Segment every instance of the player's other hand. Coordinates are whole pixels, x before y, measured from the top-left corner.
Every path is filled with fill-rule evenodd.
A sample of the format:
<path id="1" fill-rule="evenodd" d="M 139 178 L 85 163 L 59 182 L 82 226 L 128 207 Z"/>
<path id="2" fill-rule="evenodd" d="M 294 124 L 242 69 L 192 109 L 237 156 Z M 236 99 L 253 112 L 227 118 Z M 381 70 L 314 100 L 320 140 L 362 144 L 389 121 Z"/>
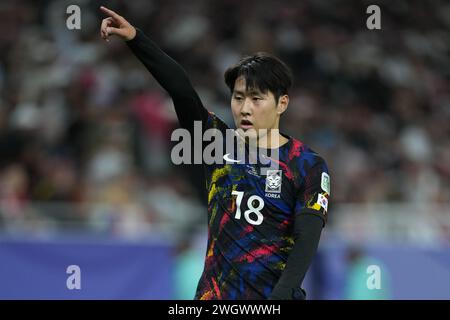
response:
<path id="1" fill-rule="evenodd" d="M 136 34 L 136 30 L 126 19 L 119 15 L 115 12 L 103 6 L 100 7 L 102 12 L 106 14 L 108 17 L 102 20 L 100 32 L 101 36 L 104 40 L 109 41 L 109 36 L 116 35 L 123 39 L 123 40 L 128 41 L 134 38 Z"/>

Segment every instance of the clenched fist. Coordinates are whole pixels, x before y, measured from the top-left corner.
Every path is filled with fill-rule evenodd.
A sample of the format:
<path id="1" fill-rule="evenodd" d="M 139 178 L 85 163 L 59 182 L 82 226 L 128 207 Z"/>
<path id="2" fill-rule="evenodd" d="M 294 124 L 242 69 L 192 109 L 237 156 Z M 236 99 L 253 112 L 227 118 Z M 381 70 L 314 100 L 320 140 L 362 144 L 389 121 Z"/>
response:
<path id="1" fill-rule="evenodd" d="M 104 40 L 109 41 L 109 35 L 116 35 L 123 39 L 123 40 L 128 41 L 134 38 L 136 34 L 136 30 L 126 19 L 119 15 L 115 12 L 105 7 L 101 6 L 100 8 L 103 13 L 109 16 L 102 20 L 101 27 L 101 36 Z"/>

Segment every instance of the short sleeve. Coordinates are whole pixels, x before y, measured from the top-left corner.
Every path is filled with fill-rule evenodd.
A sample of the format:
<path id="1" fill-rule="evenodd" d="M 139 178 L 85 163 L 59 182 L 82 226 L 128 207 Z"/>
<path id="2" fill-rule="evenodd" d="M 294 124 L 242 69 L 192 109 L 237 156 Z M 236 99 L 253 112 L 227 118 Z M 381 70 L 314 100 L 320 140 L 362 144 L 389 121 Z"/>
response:
<path id="1" fill-rule="evenodd" d="M 299 193 L 297 196 L 297 201 L 295 211 L 296 214 L 311 214 L 319 216 L 323 221 L 325 226 L 328 218 L 328 209 L 330 197 L 330 176 L 326 162 L 320 156 L 316 156 L 310 161 L 306 161 L 303 165 L 303 176 Z"/>

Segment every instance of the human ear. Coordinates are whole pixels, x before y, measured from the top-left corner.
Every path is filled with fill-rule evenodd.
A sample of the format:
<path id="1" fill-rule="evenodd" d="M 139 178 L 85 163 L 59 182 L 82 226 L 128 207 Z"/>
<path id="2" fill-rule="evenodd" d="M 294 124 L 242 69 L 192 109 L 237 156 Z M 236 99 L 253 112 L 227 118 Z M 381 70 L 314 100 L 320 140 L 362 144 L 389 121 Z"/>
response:
<path id="1" fill-rule="evenodd" d="M 277 108 L 277 112 L 280 116 L 287 108 L 289 103 L 289 96 L 287 95 L 282 95 L 278 100 Z"/>

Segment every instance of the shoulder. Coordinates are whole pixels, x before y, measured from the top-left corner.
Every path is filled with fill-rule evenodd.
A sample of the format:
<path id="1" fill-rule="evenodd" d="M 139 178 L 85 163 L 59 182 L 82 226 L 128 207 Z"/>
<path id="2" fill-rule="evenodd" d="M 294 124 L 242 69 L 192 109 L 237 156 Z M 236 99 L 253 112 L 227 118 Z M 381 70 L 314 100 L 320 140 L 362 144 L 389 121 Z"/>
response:
<path id="1" fill-rule="evenodd" d="M 213 112 L 208 110 L 208 115 L 205 126 L 205 129 L 218 129 L 222 131 L 223 130 L 229 129 L 228 125 L 220 118 Z"/>
<path id="2" fill-rule="evenodd" d="M 324 185 L 325 186 L 329 185 L 330 178 L 328 166 L 326 160 L 318 153 L 302 141 L 291 137 L 290 147 L 288 152 L 289 164 L 295 178 L 295 184 L 299 187 L 303 187 L 304 188 L 314 184 Z M 327 188 L 327 189 L 329 193 L 329 188 Z"/>
<path id="3" fill-rule="evenodd" d="M 289 146 L 288 157 L 291 163 L 293 161 L 292 165 L 296 166 L 303 176 L 305 175 L 309 168 L 318 167 L 322 168 L 328 172 L 328 167 L 326 162 L 324 158 L 305 143 L 300 140 L 295 138 L 291 138 L 290 147 Z"/>

